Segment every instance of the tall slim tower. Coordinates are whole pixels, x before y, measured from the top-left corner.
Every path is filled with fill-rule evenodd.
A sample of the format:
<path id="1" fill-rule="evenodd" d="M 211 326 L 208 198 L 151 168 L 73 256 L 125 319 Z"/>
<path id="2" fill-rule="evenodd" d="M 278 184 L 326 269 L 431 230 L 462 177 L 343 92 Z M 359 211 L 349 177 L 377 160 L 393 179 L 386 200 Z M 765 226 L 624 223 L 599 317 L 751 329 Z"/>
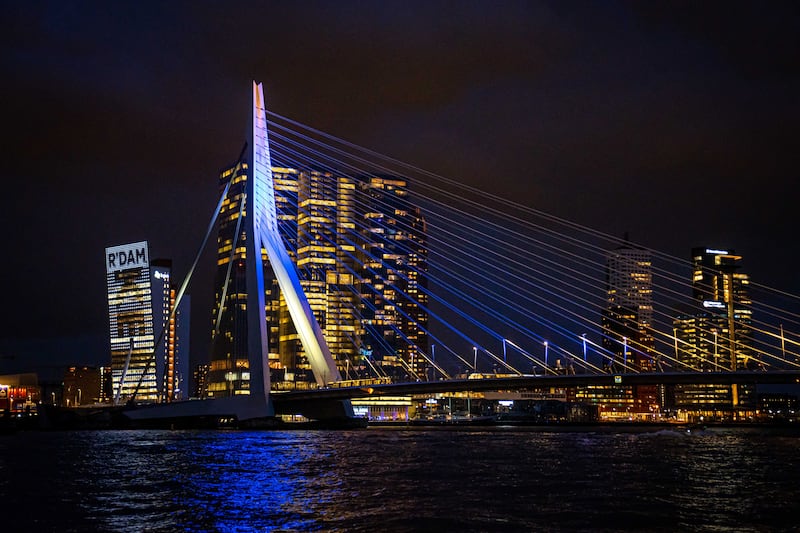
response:
<path id="1" fill-rule="evenodd" d="M 639 371 L 651 371 L 655 369 L 654 351 L 654 338 L 652 334 L 653 315 L 652 265 L 650 252 L 644 249 L 628 246 L 622 246 L 608 253 L 606 267 L 607 295 L 607 303 L 602 322 L 604 331 L 603 346 L 615 356 L 615 365 L 628 365 Z"/>
<path id="2" fill-rule="evenodd" d="M 300 282 L 316 319 L 321 326 L 332 355 L 340 372 L 346 376 L 358 365 L 360 338 L 360 319 L 358 315 L 358 292 L 354 269 L 355 239 L 353 211 L 355 184 L 351 178 L 313 170 L 293 171 L 297 178 L 294 211 L 288 201 L 285 209 L 278 209 L 279 223 L 284 215 L 287 230 L 294 232 L 295 239 L 287 239 L 289 255 L 297 266 Z M 287 302 L 282 298 L 278 303 L 280 360 L 287 381 L 313 381 L 310 364 L 288 311 Z"/>
<path id="3" fill-rule="evenodd" d="M 426 283 L 427 261 L 426 238 L 426 223 L 419 207 L 409 202 L 407 181 L 391 176 L 369 176 L 362 179 L 359 185 L 362 195 L 359 217 L 365 251 L 361 275 L 368 290 L 362 291 L 362 310 L 365 332 L 364 348 L 373 358 L 383 361 L 383 366 L 398 377 L 405 377 L 407 368 L 419 379 L 427 376 L 428 363 L 424 356 L 428 351 L 427 325 L 428 321 Z"/>
<path id="4" fill-rule="evenodd" d="M 205 385 L 205 396 L 212 398 L 249 394 L 250 369 L 247 347 L 247 310 L 246 255 L 246 217 L 245 188 L 248 177 L 248 164 L 246 160 L 225 169 L 220 173 L 219 182 L 220 192 L 230 182 L 228 193 L 220 209 L 217 242 L 217 271 L 215 279 L 215 306 L 212 318 L 212 350 Z"/>
<path id="5" fill-rule="evenodd" d="M 611 359 L 602 363 L 612 372 L 653 371 L 656 367 L 654 338 L 652 332 L 653 322 L 652 265 L 650 251 L 630 245 L 623 245 L 607 253 L 606 260 L 606 306 L 602 314 L 601 323 L 603 332 L 602 345 Z M 612 387 L 595 388 L 596 398 L 602 406 L 614 412 L 648 414 L 658 410 L 658 390 L 656 386 Z"/>
<path id="6" fill-rule="evenodd" d="M 177 372 L 178 353 L 177 348 L 178 329 L 176 320 L 176 316 L 171 315 L 176 302 L 176 292 L 175 285 L 171 281 L 172 261 L 165 259 L 156 259 L 151 261 L 151 283 L 153 298 L 153 308 L 157 326 L 155 334 L 159 346 L 156 365 L 159 382 L 160 400 L 166 402 L 176 399 L 175 393 L 179 380 Z M 161 337 L 160 342 L 157 337 Z"/>
<path id="7" fill-rule="evenodd" d="M 748 295 L 749 276 L 739 271 L 742 258 L 733 251 L 714 248 L 693 248 L 692 255 L 694 269 L 692 283 L 694 303 L 694 310 L 677 318 L 674 323 L 678 340 L 678 359 L 697 370 L 740 370 L 753 367 L 752 320 L 751 302 Z"/>
<path id="8" fill-rule="evenodd" d="M 704 247 L 692 249 L 693 275 L 692 281 L 693 303 L 692 308 L 673 319 L 676 357 L 687 369 L 698 371 L 730 371 L 753 369 L 753 353 L 750 300 L 748 294 L 749 276 L 739 271 L 742 258 L 732 250 Z M 701 385 L 675 386 L 676 405 L 702 411 L 706 410 L 708 416 L 713 416 L 717 410 L 735 409 L 751 407 L 755 405 L 755 389 L 749 386 Z"/>
<path id="9" fill-rule="evenodd" d="M 169 323 L 171 307 L 170 263 L 166 261 L 150 261 L 147 241 L 133 243 L 106 248 L 107 289 L 112 367 L 112 397 L 117 401 L 123 401 L 135 395 L 138 401 L 168 401 L 172 399 L 175 355 L 174 346 L 175 325 Z"/>

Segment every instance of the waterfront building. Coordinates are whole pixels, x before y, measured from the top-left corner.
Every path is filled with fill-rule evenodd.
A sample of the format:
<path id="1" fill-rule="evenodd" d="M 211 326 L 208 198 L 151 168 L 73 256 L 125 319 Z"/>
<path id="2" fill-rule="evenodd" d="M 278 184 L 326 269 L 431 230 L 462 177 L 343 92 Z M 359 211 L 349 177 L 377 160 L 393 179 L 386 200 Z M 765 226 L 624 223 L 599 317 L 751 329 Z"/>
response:
<path id="1" fill-rule="evenodd" d="M 407 378 L 409 372 L 418 379 L 424 379 L 429 375 L 427 323 L 428 319 L 427 306 L 428 302 L 426 274 L 427 270 L 426 223 L 420 209 L 410 201 L 407 181 L 396 177 L 386 176 L 368 176 L 360 180 L 359 188 L 362 193 L 358 216 L 362 230 L 363 251 L 360 261 L 364 289 L 361 296 L 365 335 L 364 352 L 397 378 Z"/>
<path id="2" fill-rule="evenodd" d="M 355 232 L 354 207 L 356 190 L 355 183 L 351 178 L 313 170 L 292 171 L 296 177 L 295 202 L 287 201 L 284 209 L 279 211 L 279 227 L 290 249 L 290 256 L 297 266 L 301 284 L 315 317 L 323 331 L 328 346 L 339 370 L 346 379 L 360 364 L 361 322 L 360 324 L 358 281 L 355 275 Z M 313 382 L 311 367 L 290 317 L 284 299 L 278 301 L 279 344 L 280 364 L 284 371 L 284 382 Z M 280 228 L 281 216 L 287 222 Z M 276 180 L 276 196 L 280 194 Z"/>
<path id="3" fill-rule="evenodd" d="M 181 391 L 182 384 L 188 376 L 190 326 L 189 322 L 190 296 L 184 295 L 181 302 L 177 305 L 177 287 L 171 278 L 172 262 L 166 259 L 156 259 L 151 262 L 151 283 L 153 292 L 154 314 L 162 340 L 159 349 L 164 351 L 156 365 L 159 369 L 161 401 L 168 402 L 185 398 Z M 156 311 L 156 301 L 158 301 L 158 311 Z"/>
<path id="4" fill-rule="evenodd" d="M 577 387 L 574 395 L 575 401 L 585 405 L 595 406 L 598 411 L 598 415 L 601 420 L 625 420 L 646 417 L 645 412 L 637 408 L 636 393 L 636 387 L 626 384 L 617 386 L 589 385 Z"/>
<path id="5" fill-rule="evenodd" d="M 190 395 L 191 398 L 202 398 L 206 396 L 207 384 L 207 379 L 210 367 L 209 363 L 196 364 L 192 373 L 192 383 Z"/>
<path id="6" fill-rule="evenodd" d="M 107 294 L 108 303 L 113 395 L 116 402 L 133 398 L 139 401 L 170 401 L 174 374 L 174 325 L 169 324 L 171 306 L 170 265 L 169 261 L 155 261 L 151 266 L 147 241 L 133 243 L 106 248 Z"/>
<path id="7" fill-rule="evenodd" d="M 25 415 L 36 413 L 37 406 L 41 401 L 41 389 L 37 373 L 22 373 L 20 374 L 12 374 L 0 375 L 0 417 L 5 413 Z"/>
<path id="8" fill-rule="evenodd" d="M 247 346 L 247 296 L 245 259 L 246 219 L 247 214 L 245 193 L 248 167 L 248 163 L 243 161 L 223 170 L 220 174 L 218 186 L 221 192 L 230 182 L 228 192 L 222 203 L 218 217 L 217 254 L 217 270 L 215 278 L 215 295 L 212 322 L 212 346 L 208 371 L 202 392 L 203 396 L 211 398 L 249 394 L 250 373 Z M 270 271 L 265 261 L 264 266 L 265 280 Z"/>
<path id="9" fill-rule="evenodd" d="M 622 364 L 631 367 L 637 371 L 655 371 L 655 344 L 652 332 L 653 318 L 652 262 L 651 253 L 647 250 L 626 245 L 609 252 L 606 258 L 606 278 L 607 292 L 606 307 L 602 322 L 604 335 L 602 343 L 609 353 L 614 354 L 614 365 Z"/>
<path id="10" fill-rule="evenodd" d="M 359 180 L 329 172 L 272 167 L 278 229 L 291 260 L 296 266 L 303 289 L 339 370 L 346 380 L 369 375 L 364 357 L 376 357 L 383 363 L 389 362 L 393 371 L 407 379 L 409 367 L 415 376 L 426 376 L 427 337 L 423 330 L 427 324 L 424 272 L 427 266 L 424 218 L 408 201 L 406 181 L 373 177 Z M 222 204 L 219 219 L 216 289 L 212 351 L 205 396 L 212 397 L 249 393 L 247 341 L 245 249 L 247 212 L 244 195 L 249 166 L 244 163 L 224 169 L 220 176 L 220 189 L 231 181 L 229 192 Z M 315 387 L 311 367 L 264 251 L 265 304 L 272 389 Z M 364 294 L 362 280 L 373 281 L 372 268 L 378 271 L 377 293 Z M 400 298 L 400 291 L 411 296 L 413 300 Z M 370 333 L 365 333 L 365 325 L 371 326 Z M 386 261 L 396 268 L 385 267 Z"/>
<path id="11" fill-rule="evenodd" d="M 742 258 L 733 251 L 710 248 L 694 248 L 692 252 L 694 269 L 692 288 L 695 302 L 709 317 L 716 326 L 710 326 L 707 331 L 714 334 L 716 351 L 715 356 L 722 367 L 730 370 L 745 369 L 753 369 L 752 317 L 751 302 L 748 292 L 749 286 L 749 275 L 740 271 Z"/>
<path id="12" fill-rule="evenodd" d="M 732 250 L 705 247 L 692 249 L 693 274 L 692 281 L 693 305 L 673 319 L 674 347 L 676 358 L 686 369 L 697 371 L 730 371 L 753 369 L 752 317 L 751 302 L 748 294 L 749 276 L 739 271 L 742 258 Z M 675 386 L 676 407 L 700 410 L 710 416 L 719 416 L 722 411 L 734 408 L 753 408 L 756 401 L 754 387 L 702 385 Z"/>
<path id="13" fill-rule="evenodd" d="M 656 369 L 655 340 L 652 332 L 653 322 L 652 254 L 647 250 L 626 244 L 606 253 L 606 306 L 602 313 L 601 322 L 603 335 L 601 343 L 607 358 L 602 365 L 610 372 L 650 372 Z M 630 416 L 634 413 L 643 414 L 653 413 L 659 409 L 657 386 L 613 387 L 582 387 L 576 394 L 580 400 L 599 405 L 603 416 Z"/>
<path id="14" fill-rule="evenodd" d="M 784 392 L 768 392 L 758 394 L 758 407 L 762 419 L 773 420 L 784 420 L 796 422 L 800 416 L 800 404 L 797 395 Z"/>

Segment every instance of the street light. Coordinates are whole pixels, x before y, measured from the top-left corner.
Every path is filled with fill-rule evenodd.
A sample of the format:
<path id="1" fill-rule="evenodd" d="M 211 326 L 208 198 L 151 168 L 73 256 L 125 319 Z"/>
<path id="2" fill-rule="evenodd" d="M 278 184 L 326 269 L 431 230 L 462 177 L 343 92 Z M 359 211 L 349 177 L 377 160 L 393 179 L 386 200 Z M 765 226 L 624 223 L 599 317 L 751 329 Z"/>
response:
<path id="1" fill-rule="evenodd" d="M 548 350 L 549 346 L 548 341 L 545 340 L 543 343 L 544 347 L 544 357 L 545 369 L 547 369 L 548 365 Z"/>
<path id="2" fill-rule="evenodd" d="M 474 359 L 473 371 L 477 373 L 477 347 L 473 345 Z"/>
<path id="3" fill-rule="evenodd" d="M 588 363 L 587 354 L 587 343 L 586 334 L 585 332 L 582 336 L 583 349 L 584 361 Z"/>
<path id="4" fill-rule="evenodd" d="M 780 332 L 781 346 L 782 356 L 784 360 L 786 360 L 785 339 L 783 324 L 781 322 L 780 327 Z"/>
<path id="5" fill-rule="evenodd" d="M 718 359 L 718 333 L 716 329 L 712 330 L 714 337 L 714 363 L 715 367 L 714 370 L 717 371 L 719 370 Z"/>
<path id="6" fill-rule="evenodd" d="M 675 352 L 675 356 L 676 362 L 679 358 L 678 347 L 677 328 L 673 328 L 674 349 Z"/>
<path id="7" fill-rule="evenodd" d="M 623 335 L 623 367 L 627 367 L 628 350 L 627 337 Z"/>
<path id="8" fill-rule="evenodd" d="M 507 358 L 506 353 L 507 355 L 506 348 L 506 340 L 504 337 L 502 340 L 503 355 L 503 359 L 504 363 L 507 363 Z"/>

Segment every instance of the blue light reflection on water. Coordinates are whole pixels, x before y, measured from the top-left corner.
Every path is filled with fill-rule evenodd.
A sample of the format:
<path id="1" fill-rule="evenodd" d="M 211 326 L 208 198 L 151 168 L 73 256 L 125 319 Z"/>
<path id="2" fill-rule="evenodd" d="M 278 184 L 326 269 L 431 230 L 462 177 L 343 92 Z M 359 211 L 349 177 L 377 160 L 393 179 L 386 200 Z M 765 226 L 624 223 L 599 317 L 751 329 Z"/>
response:
<path id="1" fill-rule="evenodd" d="M 0 439 L 0 507 L 6 529 L 41 531 L 373 531 L 477 531 L 574 530 L 597 531 L 635 528 L 653 531 L 736 529 L 740 531 L 790 530 L 796 522 L 795 507 L 800 495 L 800 438 L 741 434 L 685 434 L 669 431 L 635 434 L 581 432 L 559 433 L 498 428 L 490 431 L 414 431 L 385 429 L 333 432 L 300 431 L 284 432 L 121 431 L 20 434 Z"/>

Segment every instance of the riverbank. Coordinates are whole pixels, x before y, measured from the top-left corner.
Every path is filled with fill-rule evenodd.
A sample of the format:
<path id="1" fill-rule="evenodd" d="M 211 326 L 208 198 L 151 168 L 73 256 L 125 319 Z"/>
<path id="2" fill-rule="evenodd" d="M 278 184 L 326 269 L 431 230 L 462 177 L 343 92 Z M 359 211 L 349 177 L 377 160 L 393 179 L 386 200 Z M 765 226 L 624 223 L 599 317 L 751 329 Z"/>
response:
<path id="1" fill-rule="evenodd" d="M 750 422 L 715 422 L 703 424 L 694 424 L 679 422 L 613 422 L 607 421 L 585 422 L 549 422 L 545 423 L 527 422 L 512 422 L 483 419 L 470 424 L 467 420 L 459 420 L 454 422 L 413 420 L 409 421 L 369 421 L 369 428 L 429 429 L 446 428 L 459 429 L 473 428 L 482 429 L 496 429 L 565 432 L 639 433 L 643 432 L 672 431 L 684 433 L 715 432 L 720 433 L 729 431 L 763 433 L 775 433 L 800 436 L 800 423 L 780 421 Z"/>

